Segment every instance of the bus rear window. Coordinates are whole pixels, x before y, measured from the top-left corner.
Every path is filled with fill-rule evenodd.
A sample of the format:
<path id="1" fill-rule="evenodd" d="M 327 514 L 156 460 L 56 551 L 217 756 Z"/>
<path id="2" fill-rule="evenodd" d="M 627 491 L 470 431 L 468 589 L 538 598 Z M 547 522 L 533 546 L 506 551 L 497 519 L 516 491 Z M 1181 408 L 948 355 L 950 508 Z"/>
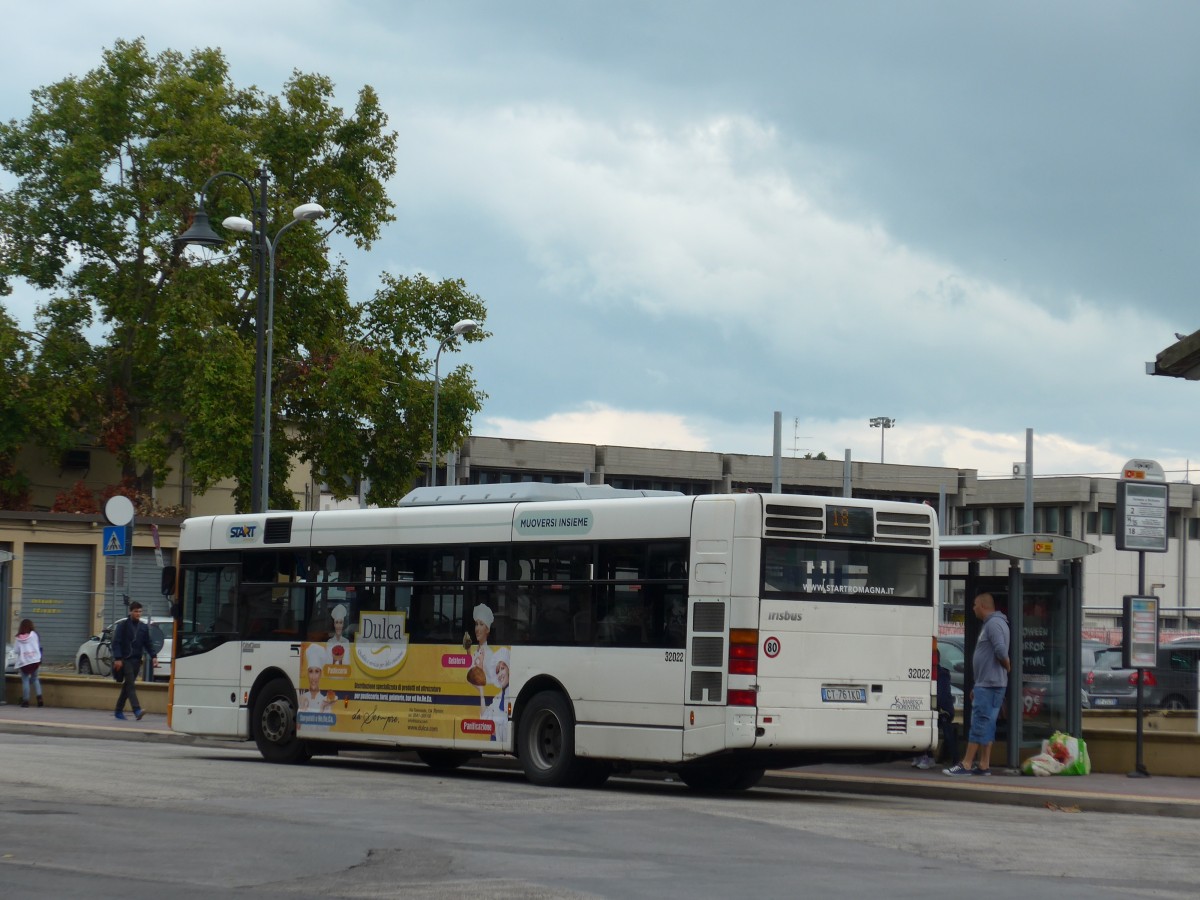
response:
<path id="1" fill-rule="evenodd" d="M 764 541 L 762 591 L 763 597 L 807 599 L 821 598 L 854 602 L 894 602 L 927 604 L 932 602 L 930 562 L 932 557 L 928 550 L 825 544 L 785 541 Z"/>

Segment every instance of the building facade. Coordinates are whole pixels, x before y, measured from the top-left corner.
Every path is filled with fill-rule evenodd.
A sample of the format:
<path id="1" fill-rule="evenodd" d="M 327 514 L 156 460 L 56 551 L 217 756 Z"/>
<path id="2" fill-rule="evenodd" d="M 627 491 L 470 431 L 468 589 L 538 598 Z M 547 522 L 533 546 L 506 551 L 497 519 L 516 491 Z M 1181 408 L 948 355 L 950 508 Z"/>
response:
<path id="1" fill-rule="evenodd" d="M 193 495 L 183 466 L 155 496 L 159 506 L 180 514 L 136 521 L 131 558 L 103 554 L 104 517 L 99 514 L 0 511 L 0 550 L 13 558 L 0 565 L 0 595 L 8 599 L 8 636 L 23 617 L 32 618 L 46 639 L 48 661 L 68 664 L 80 643 L 123 614 L 124 597 L 140 600 L 155 613 L 164 613 L 159 563 L 173 563 L 180 521 L 187 516 L 233 512 L 231 485 L 219 486 L 203 495 Z M 469 438 L 439 479 L 465 484 L 497 484 L 513 482 L 588 483 L 699 494 L 773 490 L 776 461 L 770 456 L 526 440 L 477 436 Z M 980 479 L 976 470 L 784 456 L 779 462 L 779 481 L 782 492 L 895 499 L 926 503 L 938 510 L 945 534 L 1012 534 L 1024 532 L 1025 481 L 1020 478 Z M 1117 624 L 1123 595 L 1138 593 L 1138 554 L 1115 549 L 1116 477 L 1053 476 L 1033 479 L 1033 532 L 1082 539 L 1101 548 L 1083 565 L 1085 621 L 1099 629 Z M 1145 554 L 1145 591 L 1159 597 L 1167 629 L 1200 630 L 1200 486 L 1175 482 L 1169 487 L 1168 552 Z M 78 481 L 96 492 L 120 479 L 114 463 L 96 451 L 70 468 L 58 462 L 35 469 L 35 505 L 49 510 L 55 495 Z M 358 500 L 335 502 L 318 479 L 297 471 L 291 487 L 297 508 L 316 509 L 358 504 Z M 943 598 L 946 621 L 961 619 L 970 606 L 959 590 L 948 588 Z M 985 563 L 985 575 L 1002 575 L 1002 562 Z M 1054 563 L 1032 562 L 1032 571 L 1052 573 Z"/>

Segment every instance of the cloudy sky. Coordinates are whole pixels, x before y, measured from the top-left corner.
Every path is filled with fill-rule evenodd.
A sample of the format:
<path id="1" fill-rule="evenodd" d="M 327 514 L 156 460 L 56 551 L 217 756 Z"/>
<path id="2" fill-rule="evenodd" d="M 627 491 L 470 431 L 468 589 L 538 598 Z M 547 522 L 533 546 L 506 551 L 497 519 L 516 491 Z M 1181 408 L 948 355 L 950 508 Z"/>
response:
<path id="1" fill-rule="evenodd" d="M 115 39 L 145 37 L 150 51 L 220 46 L 238 83 L 276 93 L 294 68 L 331 76 L 346 106 L 364 83 L 375 87 L 400 137 L 398 174 L 390 186 L 398 217 L 368 255 L 344 246 L 356 297 L 370 297 L 381 271 L 461 278 L 486 301 L 491 338 L 441 362 L 470 364 L 489 398 L 474 430 L 482 435 L 769 454 L 774 410 L 783 413 L 783 452 L 879 460 L 881 432 L 867 423 L 878 415 L 897 420 L 886 434 L 886 461 L 977 468 L 981 475 L 1004 475 L 1025 453 L 1025 428 L 1034 428 L 1036 473 L 1113 473 L 1132 456 L 1158 459 L 1176 481 L 1200 467 L 1200 384 L 1145 375 L 1145 364 L 1182 333 L 1200 329 L 1200 267 L 1196 263 L 1200 210 L 1200 5 L 1179 2 L 809 3 L 790 0 L 415 2 L 211 2 L 184 15 L 175 5 L 109 1 L 6 5 L 6 47 L 0 118 L 27 116 L 30 89 L 94 68 Z M 20 290 L 4 302 L 24 318 L 36 297 Z"/>

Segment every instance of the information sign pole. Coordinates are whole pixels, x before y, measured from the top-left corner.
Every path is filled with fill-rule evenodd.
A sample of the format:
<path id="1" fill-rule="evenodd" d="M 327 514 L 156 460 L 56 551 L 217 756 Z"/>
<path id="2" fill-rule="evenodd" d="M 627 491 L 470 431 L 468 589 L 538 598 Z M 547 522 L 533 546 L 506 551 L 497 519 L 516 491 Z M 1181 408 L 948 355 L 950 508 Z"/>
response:
<path id="1" fill-rule="evenodd" d="M 1146 668 L 1154 668 L 1157 664 L 1158 624 L 1157 598 L 1145 596 L 1145 552 L 1167 552 L 1169 489 L 1162 467 L 1154 460 L 1132 459 L 1123 468 L 1122 479 L 1117 486 L 1117 518 L 1116 549 L 1138 551 L 1138 595 L 1124 597 L 1123 665 L 1135 669 L 1137 682 L 1136 721 L 1136 764 L 1129 777 L 1149 777 L 1143 758 L 1144 677 Z"/>

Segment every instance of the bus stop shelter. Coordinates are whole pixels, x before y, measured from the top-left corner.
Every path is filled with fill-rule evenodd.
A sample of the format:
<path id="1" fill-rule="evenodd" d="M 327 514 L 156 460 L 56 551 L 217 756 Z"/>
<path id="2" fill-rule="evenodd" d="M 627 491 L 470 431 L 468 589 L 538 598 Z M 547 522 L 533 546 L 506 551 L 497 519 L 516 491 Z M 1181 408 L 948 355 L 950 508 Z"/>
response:
<path id="1" fill-rule="evenodd" d="M 964 702 L 964 721 L 969 723 L 973 675 L 970 662 L 981 624 L 969 611 L 974 597 L 985 592 L 993 594 L 998 610 L 1007 613 L 1011 634 L 1009 690 L 1005 708 L 1006 764 L 1010 769 L 1019 767 L 1022 746 L 1040 747 L 1040 742 L 1056 730 L 1080 737 L 1082 730 L 1082 559 L 1101 548 L 1088 542 L 1056 534 L 1017 534 L 1009 535 L 958 535 L 942 537 L 940 557 L 943 563 L 966 563 L 966 573 L 942 573 L 943 581 L 965 581 L 964 643 L 966 651 Z M 984 574 L 981 565 L 988 561 L 1008 561 L 1004 573 Z M 1032 563 L 1053 563 L 1034 572 Z"/>

